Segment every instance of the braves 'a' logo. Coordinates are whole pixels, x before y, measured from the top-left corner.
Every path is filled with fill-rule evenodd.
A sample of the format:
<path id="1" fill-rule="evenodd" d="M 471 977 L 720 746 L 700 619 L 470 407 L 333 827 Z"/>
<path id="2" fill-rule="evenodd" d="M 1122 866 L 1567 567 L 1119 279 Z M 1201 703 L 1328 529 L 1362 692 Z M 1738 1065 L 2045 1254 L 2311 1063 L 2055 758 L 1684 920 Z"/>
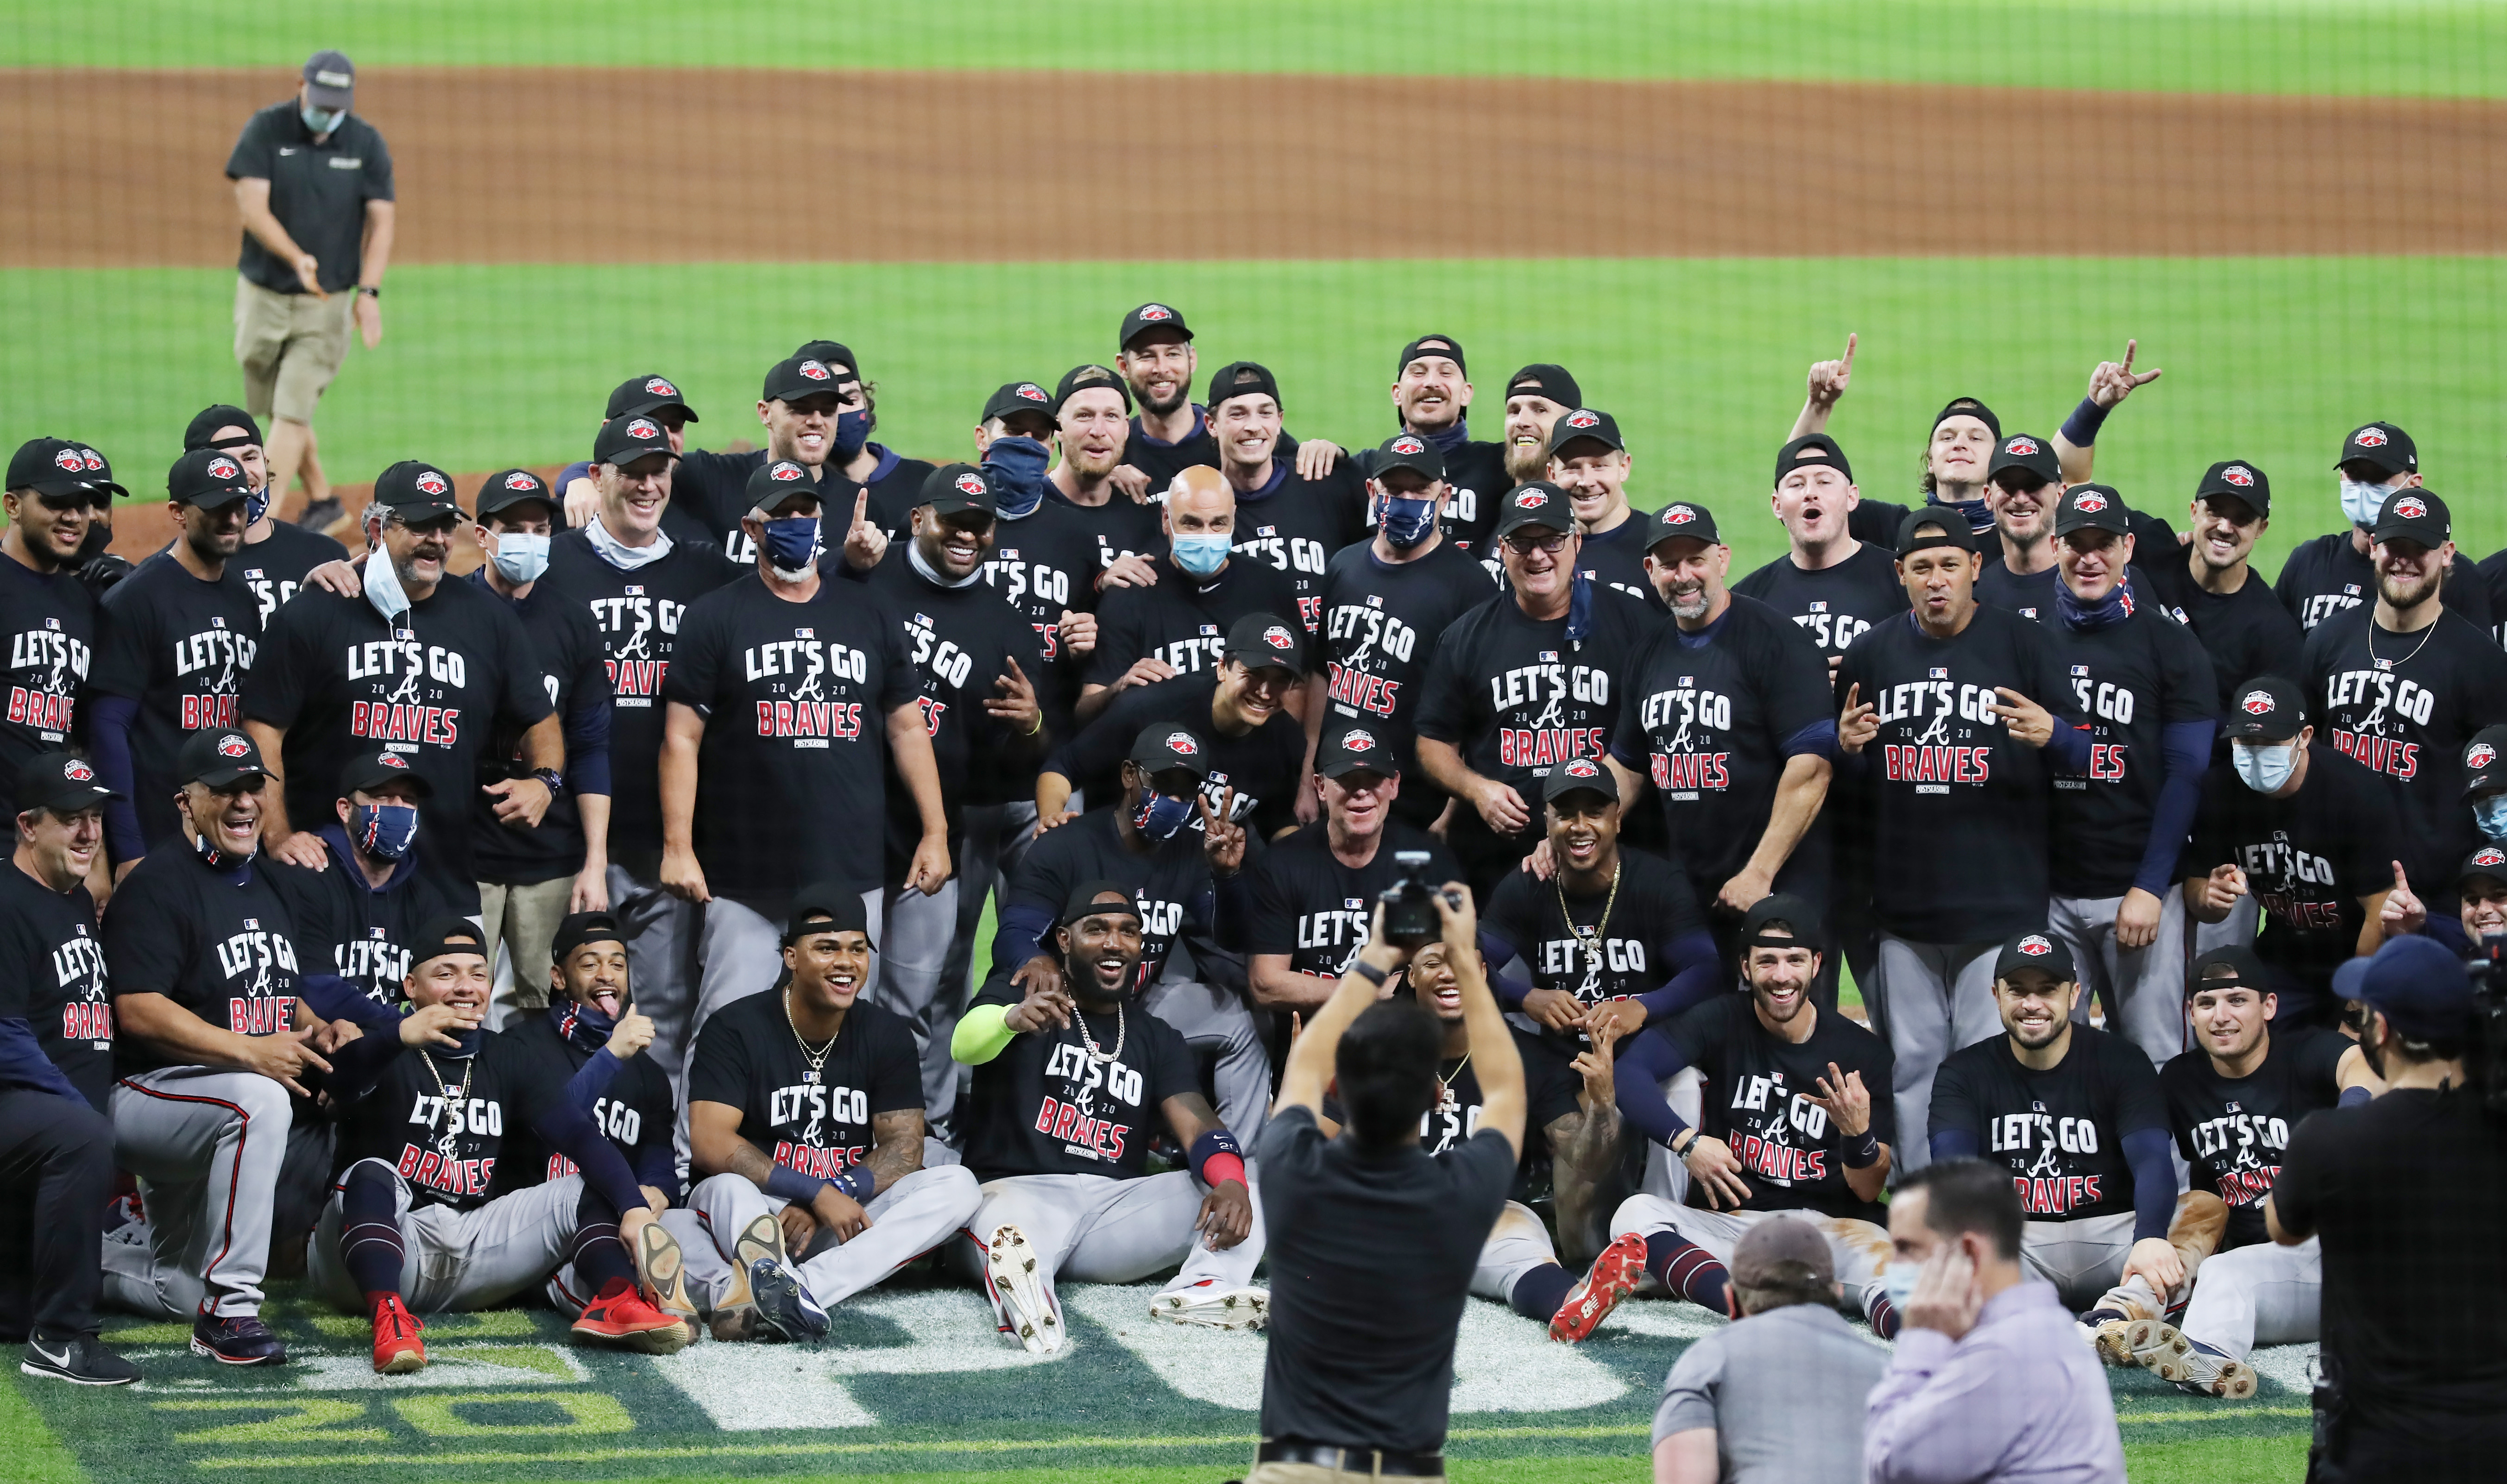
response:
<path id="1" fill-rule="evenodd" d="M 2053 1139 L 2040 1139 L 2038 1153 L 2024 1174 L 2031 1178 L 2053 1178 L 2061 1176 L 2063 1173 L 2060 1148 Z"/>
<path id="2" fill-rule="evenodd" d="M 2389 442 L 2389 436 L 2382 427 L 2372 424 L 2361 428 L 2352 435 L 2352 442 L 2355 446 L 2363 448 L 2378 448 L 2386 446 Z"/>
<path id="3" fill-rule="evenodd" d="M 2240 701 L 2240 707 L 2249 714 L 2260 716 L 2269 714 L 2273 710 L 2274 704 L 2271 694 L 2258 689 L 2247 693 Z"/>
<path id="4" fill-rule="evenodd" d="M 2245 467 L 2232 464 L 2222 471 L 2222 477 L 2225 483 L 2239 488 L 2251 488 L 2255 483 L 2255 475 Z"/>
<path id="5" fill-rule="evenodd" d="M 1587 410 L 1578 410 L 1570 415 L 1565 420 L 1567 426 L 1576 429 L 1591 428 L 1598 425 L 1601 418 L 1594 413 Z"/>

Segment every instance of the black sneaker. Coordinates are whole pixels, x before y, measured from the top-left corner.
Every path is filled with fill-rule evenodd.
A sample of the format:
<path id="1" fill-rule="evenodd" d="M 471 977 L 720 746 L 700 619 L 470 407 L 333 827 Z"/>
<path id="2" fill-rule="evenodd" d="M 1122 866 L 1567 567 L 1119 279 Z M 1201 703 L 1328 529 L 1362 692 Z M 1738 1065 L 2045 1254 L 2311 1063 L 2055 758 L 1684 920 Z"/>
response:
<path id="1" fill-rule="evenodd" d="M 333 498 L 311 503 L 297 519 L 296 524 L 301 527 L 322 532 L 342 518 L 344 508 L 340 500 Z"/>
<path id="2" fill-rule="evenodd" d="M 91 1337 L 77 1337 L 56 1342 L 31 1336 L 26 1344 L 19 1370 L 26 1375 L 51 1378 L 84 1386 L 116 1386 L 133 1383 L 141 1376 L 137 1366 Z"/>
<path id="3" fill-rule="evenodd" d="M 197 1317 L 190 1345 L 193 1354 L 233 1365 L 281 1364 L 287 1359 L 283 1343 L 255 1316 L 226 1318 L 203 1314 Z"/>

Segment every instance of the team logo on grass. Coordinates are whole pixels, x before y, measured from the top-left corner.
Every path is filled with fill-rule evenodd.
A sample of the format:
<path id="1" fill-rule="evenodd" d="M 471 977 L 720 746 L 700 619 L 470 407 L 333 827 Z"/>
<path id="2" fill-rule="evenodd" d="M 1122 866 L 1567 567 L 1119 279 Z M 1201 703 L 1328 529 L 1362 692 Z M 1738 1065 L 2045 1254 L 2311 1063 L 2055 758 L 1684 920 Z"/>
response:
<path id="1" fill-rule="evenodd" d="M 220 739 L 217 744 L 217 750 L 221 756 L 229 758 L 242 758 L 250 752 L 250 744 L 246 739 L 237 735 L 230 734 Z"/>
<path id="2" fill-rule="evenodd" d="M 2389 437 L 2383 428 L 2376 425 L 2368 425 L 2355 432 L 2351 440 L 2357 447 L 2368 448 L 2385 447 L 2389 442 Z"/>
<path id="3" fill-rule="evenodd" d="M 980 475 L 970 472 L 958 476 L 953 483 L 957 489 L 970 498 L 980 498 L 989 492 L 988 488 Z"/>
<path id="4" fill-rule="evenodd" d="M 2017 952 L 2027 957 L 2038 958 L 2050 956 L 2053 949 L 2049 939 L 2041 935 L 2030 935 L 2021 939 L 2016 946 Z"/>
<path id="5" fill-rule="evenodd" d="M 418 473 L 414 482 L 416 489 L 425 494 L 440 496 L 449 492 L 450 487 L 444 476 L 436 471 L 429 469 Z"/>
<path id="6" fill-rule="evenodd" d="M 1600 420 L 1599 416 L 1591 411 L 1580 410 L 1570 415 L 1566 420 L 1566 425 L 1571 428 L 1580 429 L 1597 426 Z"/>
<path id="7" fill-rule="evenodd" d="M 646 380 L 644 390 L 651 395 L 676 398 L 679 394 L 677 388 L 666 380 L 657 377 Z"/>
<path id="8" fill-rule="evenodd" d="M 63 772 L 65 778 L 72 781 L 85 782 L 91 781 L 95 776 L 93 769 L 84 761 L 73 759 L 65 764 Z"/>
<path id="9" fill-rule="evenodd" d="M 658 423 L 648 418 L 639 417 L 631 421 L 626 430 L 626 436 L 641 441 L 650 440 L 658 440 L 664 437 L 663 431 Z"/>
<path id="10" fill-rule="evenodd" d="M 823 381 L 832 380 L 832 375 L 824 365 L 816 360 L 804 360 L 797 369 L 799 376 L 808 380 Z"/>
<path id="11" fill-rule="evenodd" d="M 65 471 L 74 473 L 83 472 L 86 466 L 84 459 L 76 449 L 64 448 L 55 452 L 54 459 L 54 464 Z"/>
<path id="12" fill-rule="evenodd" d="M 1049 401 L 1049 396 L 1043 389 L 1034 383 L 1021 383 L 1016 392 L 1017 396 L 1024 400 L 1041 403 Z"/>
<path id="13" fill-rule="evenodd" d="M 2093 492 L 2077 495 L 2074 504 L 2075 511 L 2090 515 L 2106 508 L 2107 502 L 2103 496 Z"/>
<path id="14" fill-rule="evenodd" d="M 503 483 L 505 489 L 515 490 L 535 490 L 541 488 L 537 478 L 525 471 L 517 470 L 507 474 Z"/>
<path id="15" fill-rule="evenodd" d="M 2274 702 L 2270 693 L 2260 690 L 2247 692 L 2240 702 L 2241 708 L 2250 714 L 2260 716 L 2269 714 L 2274 709 Z"/>
<path id="16" fill-rule="evenodd" d="M 2230 465 L 2222 471 L 2222 478 L 2227 484 L 2240 488 L 2251 488 L 2255 483 L 2255 477 L 2252 471 L 2240 465 Z"/>
<path id="17" fill-rule="evenodd" d="M 1182 756 L 1191 756 L 1197 753 L 1199 745 L 1197 742 L 1189 733 L 1179 731 L 1170 734 L 1166 741 L 1166 746 L 1170 751 Z"/>
<path id="18" fill-rule="evenodd" d="M 220 457 L 211 460 L 206 467 L 206 472 L 212 479 L 231 480 L 240 477 L 240 467 L 228 458 Z"/>
<path id="19" fill-rule="evenodd" d="M 2014 455 L 2030 456 L 2040 452 L 2040 447 L 2031 437 L 2020 435 L 2010 439 L 2005 446 L 2006 452 Z"/>
<path id="20" fill-rule="evenodd" d="M 2496 750 L 2488 742 L 2475 742 L 2467 749 L 2464 759 L 2464 766 L 2470 769 L 2483 769 L 2490 765 L 2496 758 Z"/>
<path id="21" fill-rule="evenodd" d="M 2428 504 L 2417 496 L 2404 495 L 2392 500 L 2390 508 L 2392 514 L 2398 519 L 2415 520 L 2425 517 L 2429 512 Z"/>
<path id="22" fill-rule="evenodd" d="M 1273 648 L 1285 651 L 1294 650 L 1294 640 L 1286 628 L 1280 625 L 1273 625 L 1266 628 L 1263 633 L 1263 640 Z"/>

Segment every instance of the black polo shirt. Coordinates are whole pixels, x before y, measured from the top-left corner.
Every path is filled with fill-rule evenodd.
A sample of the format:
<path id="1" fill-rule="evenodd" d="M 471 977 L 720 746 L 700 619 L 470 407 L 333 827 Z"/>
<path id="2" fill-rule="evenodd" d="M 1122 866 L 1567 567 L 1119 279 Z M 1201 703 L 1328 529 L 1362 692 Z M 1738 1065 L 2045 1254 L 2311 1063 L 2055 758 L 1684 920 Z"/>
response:
<path id="1" fill-rule="evenodd" d="M 395 199 L 391 160 L 381 133 L 354 112 L 320 143 L 303 122 L 298 98 L 292 97 L 253 114 L 236 142 L 224 170 L 229 179 L 258 178 L 271 182 L 270 209 L 291 239 L 318 260 L 317 282 L 326 293 L 338 294 L 354 288 L 360 272 L 366 201 Z M 304 291 L 295 271 L 245 231 L 237 271 L 249 281 L 274 292 L 293 295 Z"/>

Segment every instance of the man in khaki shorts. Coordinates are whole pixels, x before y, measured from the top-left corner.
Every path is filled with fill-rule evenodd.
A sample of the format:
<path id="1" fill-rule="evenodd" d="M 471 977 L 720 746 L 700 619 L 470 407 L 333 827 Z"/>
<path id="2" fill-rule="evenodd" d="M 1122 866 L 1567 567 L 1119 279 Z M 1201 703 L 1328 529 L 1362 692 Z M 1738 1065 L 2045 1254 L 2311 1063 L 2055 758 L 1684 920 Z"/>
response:
<path id="1" fill-rule="evenodd" d="M 257 418 L 272 419 L 267 451 L 272 499 L 280 504 L 302 471 L 309 507 L 323 507 L 331 496 L 319 467 L 310 424 L 315 404 L 341 367 L 352 325 L 372 350 L 382 338 L 380 294 L 394 236 L 394 193 L 390 157 L 378 130 L 351 114 L 354 66 L 341 52 L 323 51 L 308 60 L 297 96 L 255 113 L 242 131 L 227 163 L 243 228 L 236 312 L 236 355 L 244 377 L 247 408 Z"/>

